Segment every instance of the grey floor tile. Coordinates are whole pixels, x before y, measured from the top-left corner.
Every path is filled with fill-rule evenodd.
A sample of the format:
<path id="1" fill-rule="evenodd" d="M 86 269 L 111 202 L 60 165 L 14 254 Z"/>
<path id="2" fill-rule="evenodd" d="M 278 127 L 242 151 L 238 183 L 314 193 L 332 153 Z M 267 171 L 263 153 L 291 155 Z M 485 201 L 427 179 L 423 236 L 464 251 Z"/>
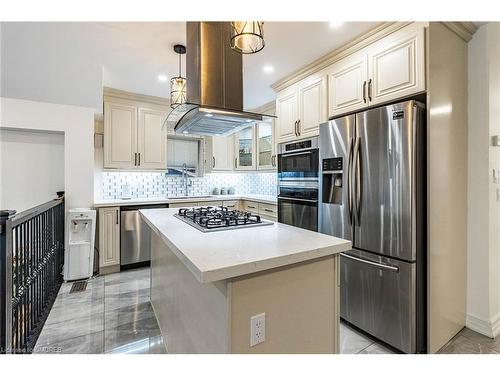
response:
<path id="1" fill-rule="evenodd" d="M 162 335 L 151 337 L 144 339 L 142 339 L 119 346 L 106 352 L 108 354 L 165 354 L 167 353 L 164 345 Z"/>
<path id="2" fill-rule="evenodd" d="M 108 352 L 128 344 L 138 342 L 138 341 L 155 337 L 161 334 L 155 317 L 139 320 L 124 324 L 122 324 L 112 328 L 106 328 L 105 333 L 105 351 Z"/>
<path id="3" fill-rule="evenodd" d="M 345 324 L 346 323 L 341 322 L 340 327 L 340 354 L 354 354 L 358 353 L 372 344 L 374 341 L 371 339 Z"/>
<path id="4" fill-rule="evenodd" d="M 477 339 L 472 339 L 467 337 L 462 334 L 458 334 L 446 345 L 437 353 L 442 354 L 500 354 L 499 352 L 481 342 Z"/>
<path id="5" fill-rule="evenodd" d="M 104 353 L 104 334 L 102 330 L 101 332 L 93 333 L 86 335 L 74 337 L 62 340 L 58 340 L 58 342 L 53 344 L 47 344 L 38 342 L 33 353 L 42 354 L 99 354 Z"/>
<path id="6" fill-rule="evenodd" d="M 154 312 L 149 301 L 137 304 L 119 308 L 106 310 L 105 315 L 105 323 L 106 329 L 114 328 L 115 327 L 134 322 L 139 320 L 155 318 Z"/>
<path id="7" fill-rule="evenodd" d="M 381 343 L 375 342 L 366 348 L 362 350 L 359 354 L 396 354 L 398 353 L 391 348 Z"/>

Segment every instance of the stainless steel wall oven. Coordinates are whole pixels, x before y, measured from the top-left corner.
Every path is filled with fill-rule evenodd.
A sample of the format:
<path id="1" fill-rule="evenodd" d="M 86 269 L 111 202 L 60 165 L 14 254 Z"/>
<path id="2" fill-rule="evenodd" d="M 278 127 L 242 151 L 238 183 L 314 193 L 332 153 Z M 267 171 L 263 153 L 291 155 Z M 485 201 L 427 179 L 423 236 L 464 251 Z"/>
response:
<path id="1" fill-rule="evenodd" d="M 317 231 L 318 227 L 318 187 L 319 159 L 318 139 L 315 137 L 298 141 L 280 144 L 279 146 L 278 165 L 278 185 L 279 189 L 278 200 L 278 221 L 287 224 L 310 230 Z"/>

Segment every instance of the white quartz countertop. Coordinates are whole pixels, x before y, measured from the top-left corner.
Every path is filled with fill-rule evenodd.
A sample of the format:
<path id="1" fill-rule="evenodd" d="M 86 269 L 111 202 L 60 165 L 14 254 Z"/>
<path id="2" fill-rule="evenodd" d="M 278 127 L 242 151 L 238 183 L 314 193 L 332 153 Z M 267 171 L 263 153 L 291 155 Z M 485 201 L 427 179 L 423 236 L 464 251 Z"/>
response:
<path id="1" fill-rule="evenodd" d="M 352 245 L 350 241 L 319 233 L 310 231 L 280 223 L 264 226 L 249 227 L 204 233 L 172 215 L 179 209 L 145 209 L 139 211 L 145 221 L 196 277 L 202 283 L 218 281 L 315 259 L 349 250 Z"/>
<path id="2" fill-rule="evenodd" d="M 177 203 L 196 202 L 221 201 L 236 200 L 241 199 L 254 201 L 264 203 L 277 204 L 277 196 L 254 194 L 239 194 L 237 195 L 218 195 L 196 196 L 191 196 L 179 198 L 164 198 L 160 197 L 146 198 L 120 199 L 99 200 L 94 202 L 94 207 L 98 208 L 101 207 L 122 206 L 139 205 L 156 204 Z"/>

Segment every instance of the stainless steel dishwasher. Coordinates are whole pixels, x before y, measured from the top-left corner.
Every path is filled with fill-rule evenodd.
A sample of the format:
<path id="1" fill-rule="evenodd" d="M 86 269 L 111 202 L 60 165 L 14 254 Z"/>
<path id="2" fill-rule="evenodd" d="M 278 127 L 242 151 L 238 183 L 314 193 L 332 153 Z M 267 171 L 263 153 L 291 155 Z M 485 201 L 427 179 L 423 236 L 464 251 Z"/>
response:
<path id="1" fill-rule="evenodd" d="M 157 205 L 133 206 L 127 206 L 121 207 L 120 243 L 120 268 L 124 269 L 149 265 L 150 259 L 150 230 L 147 224 L 141 218 L 139 210 L 144 209 L 163 208 L 167 208 L 168 204 L 161 204 Z"/>

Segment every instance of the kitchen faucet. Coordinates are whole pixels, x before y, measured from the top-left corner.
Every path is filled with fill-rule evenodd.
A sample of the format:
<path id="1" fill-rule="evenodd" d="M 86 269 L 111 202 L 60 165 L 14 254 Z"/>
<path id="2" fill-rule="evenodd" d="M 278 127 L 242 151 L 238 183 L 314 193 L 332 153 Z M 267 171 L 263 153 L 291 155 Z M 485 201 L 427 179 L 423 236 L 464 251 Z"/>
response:
<path id="1" fill-rule="evenodd" d="M 182 168 L 182 185 L 184 188 L 185 194 L 183 195 L 188 196 L 188 176 L 187 167 L 186 163 L 183 163 Z"/>

